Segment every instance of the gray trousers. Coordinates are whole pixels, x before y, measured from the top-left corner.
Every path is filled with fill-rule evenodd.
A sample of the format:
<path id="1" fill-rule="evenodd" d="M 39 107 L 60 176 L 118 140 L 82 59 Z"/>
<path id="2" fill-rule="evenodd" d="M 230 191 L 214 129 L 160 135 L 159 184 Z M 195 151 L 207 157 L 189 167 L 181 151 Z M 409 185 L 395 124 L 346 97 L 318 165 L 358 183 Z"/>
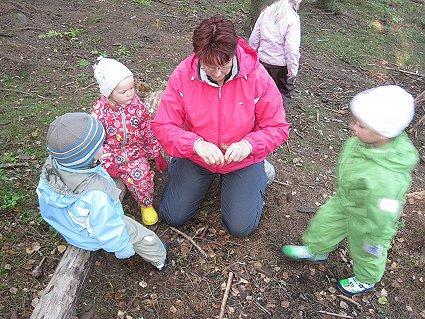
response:
<path id="1" fill-rule="evenodd" d="M 182 225 L 195 215 L 207 192 L 211 184 L 216 177 L 220 175 L 221 185 L 221 202 L 222 222 L 231 235 L 240 237 L 249 235 L 257 228 L 261 217 L 264 203 L 264 197 L 267 181 L 266 174 L 264 168 L 264 162 L 257 163 L 236 171 L 225 174 L 218 175 L 207 170 L 187 159 L 173 158 L 170 163 L 168 171 L 168 180 L 160 206 L 160 212 L 161 216 L 169 225 L 178 227 Z"/>
<path id="2" fill-rule="evenodd" d="M 133 244 L 133 247 L 136 253 L 146 261 L 150 263 L 154 266 L 160 269 L 164 266 L 165 261 L 166 257 L 166 251 L 164 246 L 162 242 L 156 234 L 152 231 L 148 229 L 136 221 L 124 215 L 124 221 L 126 225 L 126 228 L 130 236 L 130 239 Z"/>

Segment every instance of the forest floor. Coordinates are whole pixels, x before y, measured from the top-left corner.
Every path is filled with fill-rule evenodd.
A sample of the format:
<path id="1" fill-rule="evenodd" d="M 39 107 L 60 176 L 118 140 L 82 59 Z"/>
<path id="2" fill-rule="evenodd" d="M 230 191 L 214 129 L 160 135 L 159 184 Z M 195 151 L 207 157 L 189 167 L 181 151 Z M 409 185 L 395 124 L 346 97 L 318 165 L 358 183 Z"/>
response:
<path id="1" fill-rule="evenodd" d="M 137 257 L 122 261 L 103 251 L 99 256 L 78 306 L 78 317 L 83 318 L 162 318 L 217 318 L 229 272 L 235 273 L 225 310 L 226 318 L 333 318 L 337 315 L 347 318 L 425 318 L 424 294 L 425 242 L 425 202 L 416 200 L 408 202 L 400 221 L 400 228 L 388 257 L 387 271 L 374 292 L 352 299 L 343 298 L 335 289 L 337 279 L 351 275 L 350 257 L 344 242 L 332 253 L 327 264 L 296 263 L 283 258 L 279 250 L 283 244 L 298 243 L 315 210 L 333 193 L 336 162 L 343 142 L 350 134 L 347 128 L 349 118 L 348 105 L 350 98 L 359 91 L 379 84 L 399 84 L 415 96 L 425 89 L 425 34 L 424 5 L 417 1 L 370 1 L 343 1 L 331 11 L 320 9 L 306 1 L 300 11 L 303 32 L 301 64 L 296 93 L 287 117 L 292 124 L 292 132 L 288 143 L 281 146 L 270 158 L 277 171 L 277 181 L 267 189 L 264 213 L 258 231 L 246 238 L 233 238 L 226 233 L 220 221 L 219 184 L 214 184 L 195 218 L 181 229 L 208 253 L 207 259 L 186 240 L 163 223 L 152 228 L 161 238 L 170 243 L 169 266 L 165 272 L 158 272 Z M 62 255 L 67 243 L 40 218 L 35 191 L 40 169 L 46 156 L 45 137 L 48 125 L 56 116 L 71 111 L 88 111 L 98 95 L 91 68 L 98 55 L 103 54 L 122 60 L 142 82 L 147 83 L 152 90 L 163 89 L 169 74 L 191 51 L 191 38 L 194 27 L 203 19 L 217 13 L 228 16 L 242 33 L 249 6 L 248 2 L 194 0 L 166 1 L 135 0 L 123 2 L 115 0 L 77 1 L 51 0 L 39 1 L 5 0 L 0 5 L 0 260 L 0 318 L 28 318 Z M 418 121 L 425 109 L 421 103 L 409 132 L 421 155 L 421 161 L 413 175 L 412 192 L 425 189 L 424 150 L 425 145 L 424 128 Z M 167 175 L 157 173 L 156 177 L 155 206 L 159 202 Z M 137 215 L 133 200 L 127 196 L 124 202 L 127 214 Z M 42 276 L 33 276 L 32 270 L 42 262 Z"/>

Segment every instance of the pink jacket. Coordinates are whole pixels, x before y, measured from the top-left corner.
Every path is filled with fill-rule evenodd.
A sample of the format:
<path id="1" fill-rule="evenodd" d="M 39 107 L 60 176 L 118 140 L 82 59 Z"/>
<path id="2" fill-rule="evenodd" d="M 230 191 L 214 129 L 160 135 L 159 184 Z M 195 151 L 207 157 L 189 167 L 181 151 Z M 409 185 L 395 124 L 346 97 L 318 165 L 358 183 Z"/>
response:
<path id="1" fill-rule="evenodd" d="M 295 9 L 289 3 L 286 13 L 278 23 L 275 22 L 276 6 L 272 5 L 263 10 L 257 20 L 249 40 L 249 43 L 252 48 L 258 51 L 260 61 L 277 66 L 287 66 L 288 70 L 288 77 L 296 76 L 298 72 L 300 55 L 300 39 L 301 35 L 300 26 L 300 19 Z"/>
<path id="2" fill-rule="evenodd" d="M 275 84 L 263 66 L 259 64 L 257 53 L 249 47 L 243 39 L 239 39 L 236 52 L 239 70 L 233 78 L 229 80 L 221 87 L 210 83 L 202 79 L 198 58 L 193 54 L 184 60 L 172 73 L 153 122 L 152 127 L 160 143 L 168 154 L 175 157 L 187 158 L 210 171 L 223 174 L 243 168 L 263 160 L 288 138 L 289 125 L 285 120 L 285 113 L 282 103 L 282 98 Z M 251 144 L 253 149 L 251 154 L 241 162 L 234 162 L 220 166 L 211 166 L 205 163 L 194 151 L 194 143 L 200 138 L 217 145 L 223 150 L 233 143 L 245 139 Z"/>

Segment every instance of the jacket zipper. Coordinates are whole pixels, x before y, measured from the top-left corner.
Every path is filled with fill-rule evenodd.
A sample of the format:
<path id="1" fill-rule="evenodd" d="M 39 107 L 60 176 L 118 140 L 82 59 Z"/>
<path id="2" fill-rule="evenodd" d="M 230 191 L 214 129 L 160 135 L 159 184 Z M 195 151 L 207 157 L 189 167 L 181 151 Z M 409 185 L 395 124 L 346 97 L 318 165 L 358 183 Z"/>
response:
<path id="1" fill-rule="evenodd" d="M 127 156 L 125 148 L 125 146 L 127 142 L 127 138 L 126 121 L 126 117 L 123 109 L 121 109 L 122 120 L 123 130 L 123 143 L 121 144 L 124 157 L 125 163 L 127 163 Z"/>
<path id="2" fill-rule="evenodd" d="M 218 131 L 218 141 L 217 145 L 220 149 L 221 141 L 221 104 L 222 90 L 222 86 L 219 86 L 218 95 Z"/>

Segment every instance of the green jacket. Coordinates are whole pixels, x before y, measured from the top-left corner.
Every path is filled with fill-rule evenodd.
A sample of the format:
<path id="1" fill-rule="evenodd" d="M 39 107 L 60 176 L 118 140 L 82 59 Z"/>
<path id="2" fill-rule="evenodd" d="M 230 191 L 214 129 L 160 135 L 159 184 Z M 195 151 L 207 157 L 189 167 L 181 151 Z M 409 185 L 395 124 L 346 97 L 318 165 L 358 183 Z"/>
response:
<path id="1" fill-rule="evenodd" d="M 348 139 L 342 151 L 337 169 L 337 197 L 341 198 L 341 203 L 350 210 L 350 214 L 368 218 L 369 233 L 376 233 L 382 238 L 391 238 L 395 233 L 394 225 L 402 211 L 405 200 L 405 195 L 411 184 L 412 171 L 419 160 L 419 154 L 405 132 L 379 148 L 373 148 L 361 142 L 355 137 Z"/>

